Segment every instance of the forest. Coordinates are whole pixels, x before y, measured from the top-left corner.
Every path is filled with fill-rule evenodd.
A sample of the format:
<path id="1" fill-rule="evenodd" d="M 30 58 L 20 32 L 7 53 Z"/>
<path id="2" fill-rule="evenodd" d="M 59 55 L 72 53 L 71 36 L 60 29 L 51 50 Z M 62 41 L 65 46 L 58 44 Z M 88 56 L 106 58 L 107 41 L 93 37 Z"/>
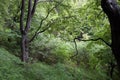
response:
<path id="1" fill-rule="evenodd" d="M 1 0 L 0 3 L 0 80 L 120 80 L 120 22 L 120 0 Z"/>

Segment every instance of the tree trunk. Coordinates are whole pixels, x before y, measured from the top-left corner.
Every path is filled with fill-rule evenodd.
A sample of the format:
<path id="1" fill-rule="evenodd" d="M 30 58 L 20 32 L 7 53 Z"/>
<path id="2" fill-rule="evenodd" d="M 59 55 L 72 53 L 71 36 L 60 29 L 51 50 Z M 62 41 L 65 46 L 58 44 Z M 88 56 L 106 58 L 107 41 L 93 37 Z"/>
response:
<path id="1" fill-rule="evenodd" d="M 34 0 L 33 7 L 32 4 L 32 0 L 28 0 L 28 11 L 26 12 L 28 12 L 27 16 L 27 20 L 25 22 L 26 22 L 26 26 L 24 26 L 24 17 L 25 15 L 24 16 L 25 10 L 25 1 L 27 0 L 22 0 L 21 3 L 21 10 L 20 21 L 20 25 L 21 39 L 21 49 L 22 57 L 21 55 L 22 59 L 23 62 L 28 62 L 29 56 L 29 45 L 28 34 L 30 27 L 32 18 L 35 12 L 36 7 L 37 3 L 38 0 Z"/>
<path id="2" fill-rule="evenodd" d="M 105 12 L 108 17 L 110 23 L 111 29 L 111 36 L 112 42 L 111 46 L 113 55 L 114 55 L 117 62 L 117 64 L 119 68 L 120 71 L 120 8 L 117 3 L 116 0 L 102 0 L 101 3 L 102 8 L 104 12 Z"/>
<path id="3" fill-rule="evenodd" d="M 28 42 L 28 38 L 26 34 L 22 34 L 21 45 L 22 57 L 22 61 L 24 62 L 28 62 L 29 56 L 28 57 L 29 53 L 29 49 Z"/>

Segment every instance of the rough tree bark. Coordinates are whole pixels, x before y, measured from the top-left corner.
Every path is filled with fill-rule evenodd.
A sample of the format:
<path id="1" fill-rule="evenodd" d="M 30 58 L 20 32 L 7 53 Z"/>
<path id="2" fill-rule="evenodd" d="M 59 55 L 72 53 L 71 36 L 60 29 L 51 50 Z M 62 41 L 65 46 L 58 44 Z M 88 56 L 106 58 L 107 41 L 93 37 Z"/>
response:
<path id="1" fill-rule="evenodd" d="M 117 64 L 119 68 L 120 71 L 120 7 L 118 5 L 116 0 L 101 0 L 101 5 L 104 12 L 105 12 L 108 17 L 110 23 L 111 29 L 111 36 L 112 42 L 111 46 L 113 55 L 114 55 L 117 62 Z"/>
<path id="2" fill-rule="evenodd" d="M 21 39 L 21 47 L 22 57 L 22 61 L 27 62 L 28 62 L 29 56 L 29 46 L 28 33 L 30 28 L 31 22 L 31 20 L 34 14 L 37 3 L 38 0 L 34 0 L 34 3 L 32 7 L 32 0 L 28 0 L 28 10 L 26 24 L 24 27 L 24 20 L 25 22 L 24 17 L 25 5 L 25 1 L 27 0 L 22 0 L 21 5 L 21 10 L 20 21 L 20 25 Z"/>

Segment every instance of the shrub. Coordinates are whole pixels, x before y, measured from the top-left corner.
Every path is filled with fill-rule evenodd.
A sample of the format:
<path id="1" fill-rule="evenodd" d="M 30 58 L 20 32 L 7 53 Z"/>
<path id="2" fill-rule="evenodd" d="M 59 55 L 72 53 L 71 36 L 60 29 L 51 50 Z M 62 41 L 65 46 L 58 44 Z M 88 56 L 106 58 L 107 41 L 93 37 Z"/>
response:
<path id="1" fill-rule="evenodd" d="M 31 57 L 35 58 L 33 59 L 37 59 L 39 60 L 50 64 L 60 62 L 64 62 L 68 60 L 69 58 L 70 60 L 70 57 L 73 53 L 74 51 L 73 46 L 69 43 L 62 40 L 58 38 L 51 37 L 45 36 L 40 36 L 42 37 L 38 37 L 38 39 L 33 42 L 31 48 Z"/>
<path id="2" fill-rule="evenodd" d="M 11 54 L 3 48 L 0 48 L 0 80 L 15 80 L 19 79 L 20 80 L 24 80 L 24 78 L 22 74 L 20 73 L 24 70 L 19 66 L 18 65 L 18 64 L 22 64 L 19 58 L 18 58 Z"/>

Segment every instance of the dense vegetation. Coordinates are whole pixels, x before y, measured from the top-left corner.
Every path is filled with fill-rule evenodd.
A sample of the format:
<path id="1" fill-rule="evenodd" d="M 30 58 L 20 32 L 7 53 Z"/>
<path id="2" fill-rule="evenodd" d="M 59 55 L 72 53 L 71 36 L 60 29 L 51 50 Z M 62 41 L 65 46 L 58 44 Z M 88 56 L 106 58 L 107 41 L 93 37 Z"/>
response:
<path id="1" fill-rule="evenodd" d="M 117 64 L 110 47 L 109 44 L 111 44 L 111 36 L 110 27 L 107 16 L 104 14 L 100 5 L 100 0 L 32 0 L 34 5 L 34 1 L 38 1 L 36 7 L 35 12 L 31 19 L 29 29 L 27 32 L 27 40 L 30 44 L 27 44 L 28 49 L 28 60 L 23 60 L 23 55 L 21 51 L 21 46 L 22 32 L 20 28 L 21 9 L 22 3 L 20 2 L 25 0 L 4 0 L 0 2 L 0 46 L 0 80 L 56 80 L 120 80 Z M 31 0 L 26 0 L 25 5 L 24 15 L 24 19 L 22 19 L 23 24 L 25 27 L 28 17 L 29 9 L 26 7 L 30 4 L 27 2 Z"/>

